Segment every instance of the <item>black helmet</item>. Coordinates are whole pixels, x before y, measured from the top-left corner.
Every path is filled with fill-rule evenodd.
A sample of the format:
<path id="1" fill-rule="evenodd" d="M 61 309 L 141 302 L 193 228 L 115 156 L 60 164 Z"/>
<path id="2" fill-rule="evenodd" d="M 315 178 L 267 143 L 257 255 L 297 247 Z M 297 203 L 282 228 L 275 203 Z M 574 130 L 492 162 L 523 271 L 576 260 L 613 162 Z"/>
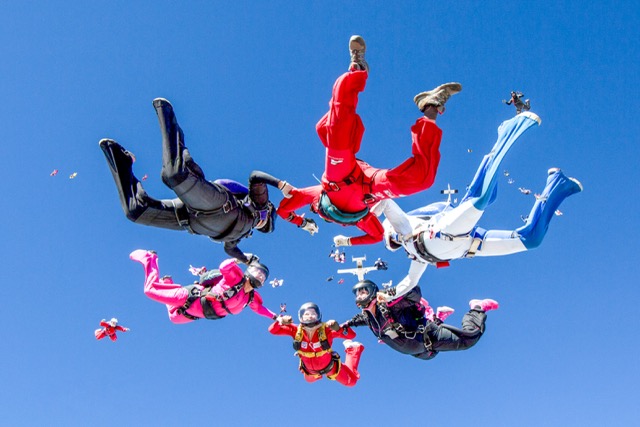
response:
<path id="1" fill-rule="evenodd" d="M 322 316 L 318 305 L 312 302 L 308 302 L 303 304 L 298 311 L 298 316 L 300 323 L 307 327 L 311 327 L 315 326 L 321 322 Z M 303 314 L 308 310 L 314 310 L 317 316 L 317 317 L 314 321 L 303 320 Z"/>
<path id="2" fill-rule="evenodd" d="M 356 297 L 356 305 L 363 309 L 368 307 L 372 301 L 376 299 L 376 295 L 379 290 L 378 286 L 373 282 L 369 280 L 360 281 L 353 286 L 352 291 Z M 369 293 L 367 295 L 360 298 L 358 296 L 359 290 L 365 290 Z"/>
<path id="3" fill-rule="evenodd" d="M 250 280 L 251 286 L 255 289 L 260 288 L 266 281 L 269 275 L 269 270 L 267 266 L 257 261 L 253 261 L 255 262 L 251 262 L 245 271 L 245 276 Z"/>

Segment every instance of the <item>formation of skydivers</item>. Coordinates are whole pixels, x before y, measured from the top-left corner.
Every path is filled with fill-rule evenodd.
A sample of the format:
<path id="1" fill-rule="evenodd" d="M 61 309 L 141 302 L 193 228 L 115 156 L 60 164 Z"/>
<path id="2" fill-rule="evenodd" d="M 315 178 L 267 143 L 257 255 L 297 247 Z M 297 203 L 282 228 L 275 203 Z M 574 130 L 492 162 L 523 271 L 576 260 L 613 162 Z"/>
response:
<path id="1" fill-rule="evenodd" d="M 434 182 L 440 158 L 439 147 L 443 131 L 436 125 L 437 115 L 444 113 L 447 100 L 463 88 L 459 83 L 447 83 L 415 96 L 414 101 L 422 114 L 411 128 L 412 156 L 392 169 L 377 169 L 356 158 L 365 128 L 356 111 L 359 93 L 364 91 L 369 71 L 365 56 L 366 45 L 362 36 L 352 36 L 349 41 L 350 64 L 347 72 L 338 77 L 334 85 L 328 111 L 315 126 L 326 152 L 325 170 L 319 185 L 300 189 L 263 171 L 252 171 L 247 186 L 224 178 L 208 182 L 203 171 L 191 157 L 172 105 L 166 99 L 158 98 L 153 101 L 162 134 L 162 180 L 178 197 L 161 201 L 149 196 L 133 172 L 134 156 L 112 139 L 102 139 L 100 143 L 117 187 L 122 207 L 128 219 L 139 224 L 204 235 L 217 242 L 223 242 L 225 252 L 233 258 L 224 260 L 216 270 L 203 271 L 197 283 L 185 286 L 174 283 L 170 276 L 160 276 L 157 253 L 150 250 L 136 250 L 129 255 L 131 259 L 142 264 L 145 273 L 144 294 L 165 306 L 173 323 L 186 323 L 201 319 L 215 320 L 239 313 L 246 307 L 274 321 L 269 327 L 270 334 L 291 336 L 305 381 L 313 382 L 325 376 L 346 386 L 354 386 L 359 379 L 358 366 L 364 346 L 355 340 L 355 327 L 367 326 L 378 339 L 396 351 L 427 360 L 444 351 L 466 350 L 476 344 L 485 331 L 486 312 L 497 309 L 500 305 L 493 299 L 471 299 L 460 328 L 442 323 L 454 310 L 446 305 L 433 310 L 422 296 L 418 282 L 428 265 L 445 266 L 453 259 L 505 255 L 535 248 L 541 243 L 554 213 L 565 198 L 583 190 L 580 182 L 554 167 L 548 171 L 546 186 L 536 201 L 524 225 L 516 230 L 485 230 L 477 225 L 484 211 L 496 197 L 497 172 L 506 153 L 527 130 L 542 122 L 530 109 L 529 100 L 521 101 L 522 93 L 513 92 L 511 101 L 517 108 L 517 115 L 499 125 L 497 142 L 484 158 L 459 205 L 455 207 L 449 201 L 436 203 L 406 213 L 391 199 L 413 194 L 429 188 Z M 383 242 L 391 252 L 403 248 L 411 260 L 408 274 L 396 285 L 381 290 L 375 283 L 360 276 L 352 290 L 359 313 L 341 325 L 334 320 L 323 322 L 320 308 L 312 302 L 303 304 L 298 311 L 298 325 L 290 315 L 274 313 L 265 306 L 258 291 L 267 281 L 269 269 L 256 255 L 244 253 L 237 245 L 255 230 L 265 233 L 273 233 L 277 215 L 313 235 L 319 228 L 314 220 L 295 211 L 307 205 L 325 221 L 359 228 L 364 234 L 354 237 L 334 236 L 335 248 Z M 98 339 L 108 336 L 115 341 L 115 330 L 126 331 L 114 320 L 100 323 L 106 329 L 95 331 Z M 282 191 L 283 198 L 277 209 L 269 199 L 268 185 Z M 335 338 L 343 339 L 346 354 L 344 362 L 332 346 Z M 386 263 L 378 259 L 375 267 L 386 270 Z M 340 249 L 332 255 L 339 262 Z"/>

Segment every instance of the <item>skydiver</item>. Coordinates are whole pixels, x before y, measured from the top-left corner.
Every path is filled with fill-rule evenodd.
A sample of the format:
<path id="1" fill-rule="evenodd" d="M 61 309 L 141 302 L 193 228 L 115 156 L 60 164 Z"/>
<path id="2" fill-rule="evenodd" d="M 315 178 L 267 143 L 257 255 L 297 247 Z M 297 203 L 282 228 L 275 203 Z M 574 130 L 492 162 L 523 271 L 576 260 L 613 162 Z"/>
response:
<path id="1" fill-rule="evenodd" d="M 278 316 L 263 305 L 263 299 L 256 290 L 262 287 L 268 277 L 269 269 L 258 261 L 254 261 L 247 266 L 244 272 L 237 264 L 237 259 L 227 259 L 220 264 L 219 271 L 211 270 L 201 277 L 200 282 L 187 286 L 182 286 L 174 283 L 170 276 L 165 276 L 161 279 L 159 274 L 157 254 L 153 251 L 139 250 L 133 251 L 130 255 L 130 259 L 143 264 L 145 275 L 144 292 L 146 296 L 155 301 L 165 304 L 171 321 L 177 324 L 187 323 L 203 318 L 215 320 L 238 314 L 247 306 L 253 311 L 259 315 L 275 320 Z"/>
<path id="2" fill-rule="evenodd" d="M 375 283 L 369 280 L 364 280 L 357 283 L 353 288 L 356 305 L 363 310 L 341 326 L 346 327 L 368 326 L 375 336 L 394 350 L 424 360 L 433 359 L 440 351 L 456 351 L 465 350 L 475 345 L 482 336 L 485 330 L 486 311 L 498 309 L 498 303 L 490 299 L 474 299 L 469 302 L 470 311 L 463 316 L 461 329 L 441 323 L 454 310 L 448 307 L 441 307 L 438 314 L 429 318 L 425 315 L 428 309 L 432 315 L 432 310 L 421 296 L 420 288 L 416 287 L 403 296 L 395 295 L 396 288 L 380 291 Z"/>
<path id="3" fill-rule="evenodd" d="M 530 111 L 530 100 L 528 99 L 522 101 L 524 94 L 521 92 L 511 91 L 511 97 L 509 101 L 503 100 L 503 101 L 507 106 L 512 104 L 515 106 L 517 114 L 519 114 L 524 111 Z"/>
<path id="4" fill-rule="evenodd" d="M 412 156 L 393 169 L 377 169 L 356 158 L 364 131 L 364 126 L 356 110 L 359 93 L 365 89 L 369 68 L 364 58 L 366 47 L 364 39 L 360 36 L 352 36 L 349 41 L 350 61 L 348 72 L 339 77 L 333 87 L 329 110 L 315 126 L 322 143 L 326 147 L 325 168 L 321 185 L 298 189 L 292 188 L 289 193 L 291 197 L 282 200 L 278 208 L 278 215 L 304 229 L 309 220 L 296 214 L 295 210 L 308 205 L 325 220 L 343 225 L 354 225 L 367 234 L 357 237 L 335 236 L 334 243 L 338 246 L 358 245 L 379 242 L 383 237 L 383 228 L 378 218 L 369 211 L 372 205 L 379 200 L 409 195 L 427 189 L 433 184 L 440 158 L 439 149 L 442 133 L 435 122 L 438 115 L 444 112 L 446 103 L 450 96 L 459 92 L 462 88 L 459 83 L 447 83 L 427 92 L 418 93 L 413 100 L 423 115 L 412 127 Z"/>
<path id="5" fill-rule="evenodd" d="M 103 328 L 96 329 L 94 333 L 97 340 L 100 340 L 106 337 L 109 337 L 111 341 L 117 341 L 117 336 L 116 331 L 127 332 L 131 329 L 124 327 L 118 325 L 118 320 L 115 318 L 113 318 L 108 322 L 104 319 L 101 320 L 100 325 Z"/>
<path id="6" fill-rule="evenodd" d="M 348 387 L 354 386 L 360 377 L 357 369 L 364 346 L 360 343 L 352 340 L 357 334 L 348 326 L 341 327 L 335 320 L 329 320 L 325 323 L 322 322 L 322 316 L 319 308 L 315 303 L 309 302 L 302 305 L 297 313 L 301 325 L 292 324 L 292 317 L 288 315 L 280 316 L 268 329 L 271 334 L 289 336 L 293 338 L 293 345 L 297 355 L 300 359 L 299 369 L 307 382 L 314 382 L 320 380 L 325 374 L 328 379 L 336 381 Z M 339 354 L 332 350 L 333 340 L 337 338 L 345 339 L 344 343 L 346 356 L 344 363 L 340 359 Z"/>
<path id="7" fill-rule="evenodd" d="M 461 203 L 455 208 L 447 202 L 437 203 L 406 213 L 392 200 L 381 201 L 373 210 L 378 214 L 384 213 L 385 245 L 391 252 L 403 247 L 412 260 L 408 274 L 398 285 L 401 294 L 415 286 L 429 263 L 439 267 L 448 266 L 450 260 L 478 256 L 501 256 L 537 248 L 542 242 L 555 211 L 566 198 L 582 190 L 582 185 L 577 179 L 568 177 L 558 168 L 549 168 L 546 184 L 541 197 L 536 200 L 523 226 L 513 230 L 485 230 L 477 225 L 484 211 L 496 198 L 497 173 L 500 163 L 509 149 L 522 133 L 539 122 L 538 116 L 531 112 L 524 112 L 502 123 L 498 130 L 499 137 L 491 152 L 484 157 Z"/>
<path id="8" fill-rule="evenodd" d="M 254 229 L 264 233 L 274 232 L 276 218 L 275 207 L 269 200 L 267 184 L 279 188 L 286 197 L 290 188 L 287 183 L 261 171 L 253 171 L 249 178 L 249 188 L 232 180 L 207 181 L 203 171 L 192 158 L 184 142 L 184 134 L 178 123 L 172 106 L 166 99 L 157 98 L 153 102 L 159 121 L 163 142 L 163 156 L 162 181 L 179 196 L 174 199 L 157 200 L 149 196 L 133 173 L 132 166 L 135 159 L 131 153 L 112 139 L 102 139 L 99 144 L 104 153 L 118 190 L 122 207 L 127 218 L 135 223 L 174 230 L 186 230 L 190 233 L 208 236 L 214 241 L 224 243 L 224 249 L 227 254 L 248 265 L 253 260 L 237 247 L 242 238 L 249 237 Z"/>

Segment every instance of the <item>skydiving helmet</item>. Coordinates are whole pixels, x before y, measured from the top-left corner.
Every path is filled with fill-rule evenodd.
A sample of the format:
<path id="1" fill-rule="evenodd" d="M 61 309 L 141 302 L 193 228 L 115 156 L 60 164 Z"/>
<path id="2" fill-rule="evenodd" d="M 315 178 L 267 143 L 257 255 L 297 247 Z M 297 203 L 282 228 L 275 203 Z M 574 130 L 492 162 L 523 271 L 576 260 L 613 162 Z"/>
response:
<path id="1" fill-rule="evenodd" d="M 256 206 L 255 214 L 258 218 L 258 222 L 255 227 L 258 231 L 265 233 L 270 233 L 275 230 L 276 214 L 276 209 L 274 205 L 269 201 L 263 209 L 258 209 Z"/>
<path id="2" fill-rule="evenodd" d="M 353 286 L 352 291 L 357 299 L 355 301 L 357 306 L 363 309 L 368 307 L 372 301 L 376 299 L 376 295 L 379 290 L 378 286 L 373 282 L 369 280 L 360 281 Z"/>
<path id="3" fill-rule="evenodd" d="M 253 261 L 255 262 L 250 263 L 245 272 L 245 277 L 248 278 L 253 289 L 261 288 L 266 281 L 269 275 L 269 270 L 267 266 L 257 261 Z"/>
<path id="4" fill-rule="evenodd" d="M 267 184 L 260 182 L 250 182 L 249 193 L 249 200 L 254 210 L 254 215 L 256 215 L 258 222 L 255 227 L 259 232 L 268 233 L 275 231 L 276 209 L 269 199 L 269 196 Z"/>
<path id="5" fill-rule="evenodd" d="M 301 324 L 307 327 L 313 327 L 317 325 L 321 322 L 322 316 L 318 305 L 312 302 L 307 302 L 301 306 L 298 312 L 298 318 Z"/>

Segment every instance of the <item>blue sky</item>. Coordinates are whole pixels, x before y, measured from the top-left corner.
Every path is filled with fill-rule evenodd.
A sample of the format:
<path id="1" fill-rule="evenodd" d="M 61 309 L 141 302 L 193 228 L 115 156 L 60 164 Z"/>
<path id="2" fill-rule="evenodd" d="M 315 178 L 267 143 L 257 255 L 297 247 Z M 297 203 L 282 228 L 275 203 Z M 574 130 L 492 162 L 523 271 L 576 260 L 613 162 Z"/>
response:
<path id="1" fill-rule="evenodd" d="M 488 423 L 501 426 L 630 425 L 639 417 L 636 309 L 639 302 L 637 249 L 638 107 L 639 9 L 633 2 L 401 2 L 260 2 L 66 2 L 59 4 L 24 1 L 4 5 L 0 20 L 0 102 L 3 199 L 1 293 L 5 316 L 0 333 L 0 425 L 165 425 L 207 423 L 215 425 L 412 425 Z M 248 311 L 222 321 L 172 325 L 163 306 L 144 297 L 142 268 L 127 258 L 134 248 L 156 249 L 162 271 L 182 283 L 192 282 L 189 264 L 214 267 L 225 258 L 221 247 L 204 237 L 135 225 L 125 219 L 98 141 L 109 136 L 136 154 L 135 173 L 150 175 L 144 186 L 156 198 L 174 197 L 160 180 L 161 140 L 151 99 L 162 96 L 172 101 L 191 152 L 210 178 L 245 180 L 252 169 L 263 169 L 300 187 L 314 184 L 323 167 L 323 149 L 315 133 L 315 122 L 325 113 L 333 82 L 348 66 L 347 42 L 352 33 L 365 36 L 371 70 L 366 91 L 360 97 L 359 112 L 366 126 L 360 157 L 377 167 L 393 167 L 410 155 L 410 127 L 419 114 L 411 98 L 446 81 L 460 81 L 465 89 L 451 100 L 437 124 L 444 130 L 438 179 L 430 190 L 398 201 L 408 210 L 441 199 L 440 190 L 450 185 L 463 190 L 495 139 L 497 126 L 515 112 L 500 102 L 514 89 L 524 92 L 544 122 L 521 138 L 502 164 L 517 182 L 500 181 L 497 202 L 488 209 L 480 224 L 486 228 L 511 229 L 519 226 L 534 200 L 517 192 L 517 185 L 541 191 L 548 167 L 559 167 L 582 182 L 586 190 L 564 202 L 540 249 L 507 257 L 459 260 L 446 269 L 427 269 L 420 286 L 431 304 L 455 307 L 450 323 L 458 324 L 470 298 L 491 297 L 502 303 L 499 311 L 489 313 L 486 336 L 470 351 L 441 354 L 430 362 L 418 361 L 379 345 L 366 327 L 356 330 L 366 348 L 360 365 L 361 381 L 351 390 L 326 380 L 308 385 L 299 374 L 290 339 L 268 335 L 268 321 Z M 346 320 L 357 312 L 350 289 L 356 278 L 345 276 L 345 284 L 325 281 L 340 266 L 327 258 L 334 234 L 356 232 L 323 222 L 314 237 L 280 220 L 274 235 L 256 235 L 240 246 L 259 255 L 285 286 L 260 292 L 271 309 L 286 301 L 291 313 L 309 299 L 320 304 L 325 319 Z M 347 256 L 383 257 L 391 269 L 370 275 L 375 282 L 400 281 L 410 264 L 401 252 L 389 253 L 380 245 L 347 249 Z M 132 329 L 115 343 L 93 339 L 100 319 L 114 317 Z"/>

